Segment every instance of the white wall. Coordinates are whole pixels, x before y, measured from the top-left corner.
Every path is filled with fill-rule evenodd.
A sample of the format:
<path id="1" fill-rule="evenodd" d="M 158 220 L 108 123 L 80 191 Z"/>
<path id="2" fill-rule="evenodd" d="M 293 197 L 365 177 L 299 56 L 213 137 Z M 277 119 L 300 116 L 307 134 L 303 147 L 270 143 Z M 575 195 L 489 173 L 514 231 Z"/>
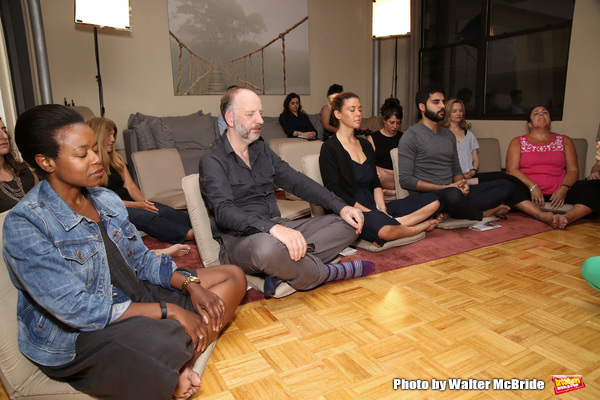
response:
<path id="1" fill-rule="evenodd" d="M 220 97 L 216 95 L 196 96 L 175 96 L 173 91 L 167 7 L 167 0 L 131 0 L 132 16 L 132 33 L 99 29 L 98 38 L 106 117 L 113 119 L 121 132 L 126 127 L 129 114 L 137 112 L 160 116 L 188 114 L 201 109 L 205 112 L 218 113 Z M 363 0 L 308 0 L 311 95 L 302 95 L 303 108 L 309 113 L 318 113 L 326 101 L 326 92 L 329 85 L 338 83 L 362 96 L 364 112 L 370 113 L 371 107 L 372 46 L 371 31 L 371 2 Z M 99 116 L 99 104 L 92 28 L 73 23 L 73 0 L 40 0 L 45 33 L 54 102 L 62 104 L 64 96 L 78 105 L 87 105 Z M 283 95 L 262 95 L 265 116 L 278 116 L 282 109 Z M 122 137 L 119 137 L 118 148 L 122 147 Z"/>
<path id="2" fill-rule="evenodd" d="M 173 96 L 166 0 L 131 0 L 133 32 L 100 31 L 99 46 L 107 116 L 115 121 L 121 131 L 125 128 L 129 114 L 137 111 L 153 115 L 183 115 L 202 109 L 206 112 L 218 113 L 219 96 Z M 308 113 L 317 113 L 326 101 L 325 94 L 328 86 L 335 82 L 356 93 L 361 97 L 365 117 L 371 114 L 372 73 L 371 2 L 365 0 L 308 0 L 311 95 L 302 96 L 304 108 Z M 600 60 L 596 38 L 600 37 L 600 0 L 577 0 L 575 7 L 563 121 L 553 122 L 553 130 L 570 136 L 587 138 L 590 148 L 587 159 L 588 170 L 594 161 L 592 149 L 600 118 L 600 104 L 597 100 L 597 93 L 600 89 L 600 75 L 597 71 Z M 73 98 L 78 105 L 89 105 L 95 113 L 99 112 L 92 28 L 76 26 L 73 21 L 73 0 L 40 0 L 46 37 L 54 102 L 62 103 L 63 97 Z M 500 141 L 504 154 L 511 139 L 525 132 L 526 123 L 513 121 L 471 121 L 475 134 L 480 137 L 497 137 Z M 384 39 L 381 44 L 380 103 L 390 94 L 394 39 Z M 407 38 L 399 41 L 399 60 L 398 97 L 404 105 L 414 100 L 414 94 L 405 91 Z M 284 95 L 262 96 L 265 115 L 279 115 Z"/>

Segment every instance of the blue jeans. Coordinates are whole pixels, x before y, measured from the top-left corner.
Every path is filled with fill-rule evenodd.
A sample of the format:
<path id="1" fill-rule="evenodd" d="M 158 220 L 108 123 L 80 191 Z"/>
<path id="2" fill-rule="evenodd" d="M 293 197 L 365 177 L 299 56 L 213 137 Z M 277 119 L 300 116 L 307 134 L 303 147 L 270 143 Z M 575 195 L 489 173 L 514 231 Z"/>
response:
<path id="1" fill-rule="evenodd" d="M 192 227 L 188 214 L 176 210 L 160 203 L 154 202 L 154 206 L 160 211 L 157 213 L 146 210 L 135 208 L 127 208 L 130 222 L 134 224 L 138 230 L 141 230 L 161 241 L 172 243 L 183 243 L 189 231 Z"/>

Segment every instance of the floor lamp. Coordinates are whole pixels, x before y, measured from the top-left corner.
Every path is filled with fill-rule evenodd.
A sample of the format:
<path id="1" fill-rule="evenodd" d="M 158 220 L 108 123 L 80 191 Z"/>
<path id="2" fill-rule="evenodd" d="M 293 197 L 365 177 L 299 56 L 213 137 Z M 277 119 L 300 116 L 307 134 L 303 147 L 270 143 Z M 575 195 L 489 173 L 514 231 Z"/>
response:
<path id="1" fill-rule="evenodd" d="M 379 79 L 380 71 L 379 58 L 380 38 L 384 38 L 395 37 L 395 47 L 393 69 L 393 81 L 392 93 L 390 96 L 397 97 L 397 37 L 410 34 L 411 24 L 411 0 L 373 0 L 372 7 L 372 32 L 374 41 L 373 64 L 373 116 L 378 115 L 379 87 Z"/>
<path id="2" fill-rule="evenodd" d="M 103 117 L 105 113 L 102 80 L 100 70 L 100 64 L 98 46 L 98 28 L 104 28 L 131 31 L 130 18 L 130 7 L 129 0 L 105 0 L 101 1 L 95 0 L 75 0 L 75 23 L 78 23 L 93 26 L 95 55 L 97 70 L 97 80 L 99 93 L 100 115 Z"/>

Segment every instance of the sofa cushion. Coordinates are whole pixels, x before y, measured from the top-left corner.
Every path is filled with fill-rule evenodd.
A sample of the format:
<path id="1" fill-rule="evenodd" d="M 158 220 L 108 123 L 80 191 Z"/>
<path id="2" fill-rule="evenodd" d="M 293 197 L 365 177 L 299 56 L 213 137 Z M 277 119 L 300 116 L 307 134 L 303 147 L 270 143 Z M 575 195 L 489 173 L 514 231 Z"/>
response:
<path id="1" fill-rule="evenodd" d="M 308 114 L 309 119 L 313 126 L 316 130 L 318 140 L 319 139 L 323 139 L 324 129 L 321 119 L 320 114 Z"/>
<path id="2" fill-rule="evenodd" d="M 135 131 L 137 140 L 138 150 L 142 151 L 147 150 L 153 150 L 158 148 L 152 132 L 151 125 L 156 125 L 159 121 L 158 117 L 147 116 L 141 113 L 131 114 L 129 121 L 128 127 Z"/>
<path id="3" fill-rule="evenodd" d="M 268 117 L 262 116 L 264 122 L 261 129 L 261 136 L 265 142 L 269 143 L 270 139 L 281 138 L 287 138 L 287 136 L 279 123 L 279 117 Z"/>
<path id="4" fill-rule="evenodd" d="M 179 154 L 184 168 L 185 175 L 189 175 L 194 173 L 198 173 L 199 169 L 199 161 L 201 158 L 208 150 L 192 149 L 184 150 L 178 149 Z"/>
<path id="5" fill-rule="evenodd" d="M 210 113 L 203 115 L 201 111 L 196 113 L 185 116 L 161 117 L 163 134 L 166 138 L 170 134 L 174 141 L 174 146 L 179 150 L 201 149 L 202 150 L 208 149 L 215 139 L 214 120 Z"/>
<path id="6" fill-rule="evenodd" d="M 165 127 L 162 118 L 157 118 L 156 122 L 151 124 L 150 128 L 154 139 L 158 149 L 169 148 L 175 148 L 175 142 L 172 133 L 171 129 Z"/>

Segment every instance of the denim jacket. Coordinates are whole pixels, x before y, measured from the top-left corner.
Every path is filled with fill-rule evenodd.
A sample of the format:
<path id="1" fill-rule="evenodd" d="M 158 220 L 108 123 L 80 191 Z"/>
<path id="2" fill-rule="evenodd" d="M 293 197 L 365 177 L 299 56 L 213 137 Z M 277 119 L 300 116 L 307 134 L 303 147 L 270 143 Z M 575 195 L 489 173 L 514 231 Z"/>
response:
<path id="1" fill-rule="evenodd" d="M 46 181 L 41 181 L 7 214 L 4 225 L 4 256 L 12 282 L 18 290 L 17 314 L 19 329 L 19 348 L 28 358 L 42 365 L 55 366 L 64 365 L 75 358 L 75 345 L 78 333 L 102 329 L 111 322 L 112 305 L 130 301 L 122 292 L 112 287 L 106 253 L 100 230 L 96 223 L 74 212 Z M 121 199 L 114 193 L 104 188 L 87 188 L 89 201 L 94 204 L 109 236 L 117 246 L 125 260 L 139 278 L 172 290 L 169 280 L 176 267 L 171 258 L 165 255 L 158 257 L 144 245 L 135 227 L 129 221 L 126 209 Z"/>

